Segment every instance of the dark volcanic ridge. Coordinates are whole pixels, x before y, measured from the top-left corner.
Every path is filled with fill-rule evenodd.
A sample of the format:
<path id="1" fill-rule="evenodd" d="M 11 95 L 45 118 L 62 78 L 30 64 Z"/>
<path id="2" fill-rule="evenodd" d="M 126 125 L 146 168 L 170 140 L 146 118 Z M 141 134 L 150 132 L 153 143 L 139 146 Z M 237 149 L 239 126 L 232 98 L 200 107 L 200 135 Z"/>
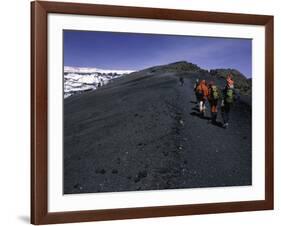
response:
<path id="1" fill-rule="evenodd" d="M 251 95 L 252 83 L 252 79 L 249 79 L 244 75 L 236 69 L 230 69 L 232 68 L 224 69 L 211 69 L 210 71 L 200 68 L 198 65 L 184 61 L 181 61 L 173 63 L 170 64 L 152 67 L 141 71 L 139 72 L 158 72 L 163 73 L 167 72 L 186 73 L 196 73 L 200 75 L 205 79 L 212 80 L 222 80 L 224 81 L 230 72 L 233 76 L 235 83 L 235 87 L 241 94 L 246 95 Z M 221 81 L 218 82 L 221 83 Z"/>
<path id="2" fill-rule="evenodd" d="M 195 64 L 190 63 L 185 61 L 177 61 L 179 62 L 169 63 L 171 64 L 157 66 L 151 67 L 147 69 L 142 70 L 139 72 L 156 72 L 160 73 L 169 72 L 178 72 L 176 73 L 186 72 L 193 73 L 191 72 L 202 73 L 208 73 L 208 70 L 201 69 L 200 67 Z"/>
<path id="3" fill-rule="evenodd" d="M 252 79 L 249 79 L 244 75 L 236 69 L 211 69 L 210 71 L 200 68 L 198 65 L 184 61 L 180 61 L 172 63 L 165 65 L 161 65 L 152 67 L 142 70 L 130 73 L 119 75 L 119 77 L 124 77 L 133 76 L 133 78 L 136 76 L 165 73 L 175 73 L 179 76 L 185 77 L 188 76 L 193 79 L 199 78 L 206 79 L 210 81 L 213 80 L 219 84 L 217 85 L 223 86 L 225 82 L 225 79 L 230 72 L 233 76 L 235 81 L 235 87 L 239 92 L 241 94 L 246 96 L 250 96 L 252 91 Z M 90 88 L 86 89 L 87 87 L 84 90 L 74 91 L 72 93 L 80 94 L 84 92 L 92 91 L 98 88 L 96 83 L 95 85 L 95 89 L 92 89 L 91 84 L 87 84 Z M 103 82 L 98 82 L 102 86 L 107 85 L 107 82 L 101 81 Z M 110 74 L 106 74 L 102 75 L 108 77 L 113 76 Z"/>
<path id="4" fill-rule="evenodd" d="M 244 101 L 243 98 L 233 106 L 229 128 L 225 130 L 219 125 L 209 123 L 209 105 L 206 118 L 199 117 L 193 90 L 193 85 L 196 78 L 216 81 L 222 88 L 225 84 L 225 80 L 221 75 L 221 71 L 212 75 L 207 71 L 187 62 L 177 62 L 169 65 L 157 66 L 123 76 L 93 91 L 71 96 L 64 101 L 64 194 L 128 191 L 211 187 L 236 186 L 252 185 L 252 152 L 251 101 Z M 185 80 L 182 87 L 179 81 L 181 76 Z M 222 120 L 219 113 L 218 122 Z"/>

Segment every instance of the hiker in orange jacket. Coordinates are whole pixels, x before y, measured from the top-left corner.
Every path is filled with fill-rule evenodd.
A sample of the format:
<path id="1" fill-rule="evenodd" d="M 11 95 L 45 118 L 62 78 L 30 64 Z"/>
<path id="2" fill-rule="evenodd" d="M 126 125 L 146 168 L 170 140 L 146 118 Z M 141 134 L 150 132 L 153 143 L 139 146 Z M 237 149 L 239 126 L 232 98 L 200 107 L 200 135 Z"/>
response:
<path id="1" fill-rule="evenodd" d="M 221 95 L 220 94 L 219 88 L 215 85 L 214 81 L 211 81 L 208 85 L 208 98 L 210 106 L 211 116 L 211 122 L 214 124 L 218 123 L 216 122 L 218 109 L 218 102 L 220 98 Z"/>
<path id="2" fill-rule="evenodd" d="M 196 89 L 196 93 L 198 97 L 200 102 L 199 103 L 199 107 L 200 113 L 203 117 L 204 116 L 206 108 L 206 106 L 205 106 L 208 95 L 208 88 L 205 80 L 202 80 L 199 85 L 198 85 Z"/>

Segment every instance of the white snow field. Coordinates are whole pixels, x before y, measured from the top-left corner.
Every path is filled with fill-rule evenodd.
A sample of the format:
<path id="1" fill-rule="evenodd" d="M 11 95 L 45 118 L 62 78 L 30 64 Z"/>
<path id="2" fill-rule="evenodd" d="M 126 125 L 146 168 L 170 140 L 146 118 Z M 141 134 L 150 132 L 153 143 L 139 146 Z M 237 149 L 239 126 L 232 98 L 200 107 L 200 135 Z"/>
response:
<path id="1" fill-rule="evenodd" d="M 129 70 L 109 70 L 94 68 L 79 67 L 75 67 L 65 66 L 64 69 L 64 98 L 67 98 L 75 94 L 97 89 L 97 88 L 102 86 L 106 84 L 111 80 L 131 73 L 135 71 Z"/>

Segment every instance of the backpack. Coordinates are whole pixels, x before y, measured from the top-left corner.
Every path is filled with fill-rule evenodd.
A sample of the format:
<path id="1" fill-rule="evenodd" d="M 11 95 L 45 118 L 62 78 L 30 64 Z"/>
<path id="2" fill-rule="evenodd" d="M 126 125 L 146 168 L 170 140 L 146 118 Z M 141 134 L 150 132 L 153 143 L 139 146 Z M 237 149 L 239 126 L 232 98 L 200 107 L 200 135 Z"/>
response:
<path id="1" fill-rule="evenodd" d="M 196 92 L 195 92 L 197 97 L 200 98 L 204 97 L 203 96 L 203 91 L 200 85 L 199 84 L 196 88 Z"/>
<path id="2" fill-rule="evenodd" d="M 225 100 L 227 103 L 233 103 L 234 97 L 234 90 L 230 88 L 229 87 L 226 91 Z"/>
<path id="3" fill-rule="evenodd" d="M 194 91 L 197 92 L 197 87 L 200 85 L 197 83 L 195 83 L 193 89 L 194 87 Z"/>
<path id="4" fill-rule="evenodd" d="M 214 84 L 211 88 L 211 96 L 213 100 L 218 100 L 219 98 L 219 92 L 217 86 L 214 86 Z"/>

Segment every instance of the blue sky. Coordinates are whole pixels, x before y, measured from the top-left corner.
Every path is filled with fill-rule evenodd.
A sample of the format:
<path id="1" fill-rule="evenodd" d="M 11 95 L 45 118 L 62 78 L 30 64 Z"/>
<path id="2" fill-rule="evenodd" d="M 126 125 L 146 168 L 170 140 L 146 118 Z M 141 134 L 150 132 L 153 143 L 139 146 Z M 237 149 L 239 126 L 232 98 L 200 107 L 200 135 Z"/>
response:
<path id="1" fill-rule="evenodd" d="M 203 37 L 149 34 L 123 33 L 109 32 L 81 31 L 77 31 L 65 30 L 63 38 L 64 40 L 64 66 L 91 67 L 95 67 L 105 69 L 114 69 L 137 70 L 143 69 L 152 66 L 165 64 L 184 60 L 196 64 L 202 68 L 206 69 L 227 68 L 234 68 L 238 70 L 248 77 L 252 77 L 252 41 L 248 39 L 220 38 Z"/>

